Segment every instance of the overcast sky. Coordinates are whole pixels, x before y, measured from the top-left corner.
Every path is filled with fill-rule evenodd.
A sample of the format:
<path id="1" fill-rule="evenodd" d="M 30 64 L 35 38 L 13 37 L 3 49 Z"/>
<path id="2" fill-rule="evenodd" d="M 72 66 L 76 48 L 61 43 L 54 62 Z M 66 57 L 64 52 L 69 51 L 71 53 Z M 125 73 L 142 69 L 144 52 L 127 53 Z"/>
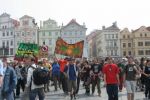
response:
<path id="1" fill-rule="evenodd" d="M 130 29 L 134 29 L 138 28 L 143 25 L 146 26 L 150 26 L 150 0 L 0 0 L 0 13 L 1 15 L 4 11 L 10 14 L 12 18 L 17 19 L 21 17 L 26 14 L 31 16 L 35 18 L 39 25 L 40 20 L 46 20 L 49 18 L 53 19 L 57 21 L 60 26 L 62 22 L 65 26 L 73 17 L 79 24 L 83 24 L 84 21 L 88 29 L 87 32 L 88 35 L 92 30 L 96 29 L 100 29 L 104 25 L 107 27 L 111 25 L 115 21 L 117 21 L 118 27 L 121 29 L 127 27 Z"/>

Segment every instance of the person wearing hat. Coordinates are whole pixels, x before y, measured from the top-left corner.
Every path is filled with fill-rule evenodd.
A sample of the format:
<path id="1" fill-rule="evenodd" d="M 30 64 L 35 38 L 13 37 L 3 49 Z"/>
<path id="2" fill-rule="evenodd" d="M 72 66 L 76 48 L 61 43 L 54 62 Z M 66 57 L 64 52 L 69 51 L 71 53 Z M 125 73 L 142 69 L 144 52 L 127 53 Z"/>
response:
<path id="1" fill-rule="evenodd" d="M 75 94 L 77 87 L 77 83 L 76 83 L 78 72 L 78 68 L 75 64 L 75 59 L 71 58 L 69 58 L 68 61 L 68 66 L 67 64 L 64 71 L 68 79 L 68 89 L 70 94 L 71 100 L 72 100 L 74 96 L 74 99 L 76 99 L 76 95 L 75 97 L 76 93 Z"/>
<path id="2" fill-rule="evenodd" d="M 14 100 L 14 93 L 13 92 L 16 86 L 17 82 L 17 77 L 15 71 L 12 67 L 8 65 L 7 60 L 6 58 L 3 58 L 3 72 L 4 76 L 2 84 L 1 91 L 2 94 L 1 97 L 2 95 L 1 100 L 7 99 L 5 100 Z"/>

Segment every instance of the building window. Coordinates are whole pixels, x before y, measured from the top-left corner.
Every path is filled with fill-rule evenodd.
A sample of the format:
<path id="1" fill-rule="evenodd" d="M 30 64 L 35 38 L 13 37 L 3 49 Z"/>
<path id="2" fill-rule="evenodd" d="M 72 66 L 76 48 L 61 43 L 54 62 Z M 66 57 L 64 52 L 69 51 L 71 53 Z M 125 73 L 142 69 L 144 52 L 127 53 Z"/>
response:
<path id="1" fill-rule="evenodd" d="M 123 48 L 127 47 L 126 46 L 126 43 L 123 43 Z"/>
<path id="2" fill-rule="evenodd" d="M 123 51 L 123 56 L 126 56 L 126 51 Z"/>
<path id="3" fill-rule="evenodd" d="M 113 55 L 113 50 L 111 50 L 111 55 Z"/>
<path id="4" fill-rule="evenodd" d="M 110 35 L 108 33 L 108 39 L 110 39 Z"/>
<path id="5" fill-rule="evenodd" d="M 5 41 L 2 42 L 2 47 L 5 47 Z"/>
<path id="6" fill-rule="evenodd" d="M 112 40 L 114 38 L 114 34 L 112 34 Z"/>
<path id="7" fill-rule="evenodd" d="M 11 36 L 13 36 L 13 32 L 11 32 Z"/>
<path id="8" fill-rule="evenodd" d="M 70 35 L 72 35 L 72 31 L 70 31 Z"/>
<path id="9" fill-rule="evenodd" d="M 22 34 L 23 37 L 25 35 L 23 31 Z"/>
<path id="10" fill-rule="evenodd" d="M 147 34 L 145 32 L 145 37 L 147 37 Z"/>
<path id="11" fill-rule="evenodd" d="M 75 35 L 77 35 L 77 31 L 75 31 Z"/>
<path id="12" fill-rule="evenodd" d="M 43 40 L 43 45 L 45 45 L 45 40 Z"/>
<path id="13" fill-rule="evenodd" d="M 140 37 L 142 37 L 142 33 L 141 32 Z"/>
<path id="14" fill-rule="evenodd" d="M 107 57 L 109 54 L 109 50 L 107 50 Z"/>
<path id="15" fill-rule="evenodd" d="M 3 36 L 5 36 L 5 32 L 3 32 Z"/>
<path id="16" fill-rule="evenodd" d="M 129 50 L 128 55 L 131 55 L 131 51 L 130 52 Z"/>
<path id="17" fill-rule="evenodd" d="M 74 41 L 70 40 L 70 44 L 74 43 L 72 42 Z"/>
<path id="18" fill-rule="evenodd" d="M 13 40 L 11 40 L 11 47 L 13 44 Z"/>
<path id="19" fill-rule="evenodd" d="M 10 55 L 13 55 L 13 48 L 10 48 Z"/>
<path id="20" fill-rule="evenodd" d="M 117 56 L 117 50 L 115 50 L 115 56 Z"/>
<path id="21" fill-rule="evenodd" d="M 138 53 L 138 55 L 144 55 L 144 51 L 143 50 L 139 50 Z"/>
<path id="22" fill-rule="evenodd" d="M 128 43 L 128 47 L 131 47 L 131 43 Z"/>
<path id="23" fill-rule="evenodd" d="M 118 34 L 116 34 L 116 40 L 118 38 Z"/>
<path id="24" fill-rule="evenodd" d="M 143 46 L 143 42 L 138 42 L 138 46 Z"/>
<path id="25" fill-rule="evenodd" d="M 50 31 L 49 34 L 50 37 L 52 35 Z"/>
<path id="26" fill-rule="evenodd" d="M 150 41 L 146 41 L 145 44 L 145 46 L 150 46 Z"/>
<path id="27" fill-rule="evenodd" d="M 150 50 L 146 50 L 145 53 L 146 55 L 150 55 Z"/>
<path id="28" fill-rule="evenodd" d="M 52 45 L 52 40 L 49 40 L 49 45 Z"/>
<path id="29" fill-rule="evenodd" d="M 125 39 L 125 35 L 123 35 L 124 40 Z"/>
<path id="30" fill-rule="evenodd" d="M 115 48 L 117 45 L 117 43 L 115 41 L 114 44 Z"/>
<path id="31" fill-rule="evenodd" d="M 128 35 L 128 38 L 130 38 L 130 35 Z"/>
<path id="32" fill-rule="evenodd" d="M 18 41 L 17 44 L 18 45 L 21 43 Z"/>
<path id="33" fill-rule="evenodd" d="M 7 41 L 7 47 L 9 47 L 9 41 Z"/>
<path id="34" fill-rule="evenodd" d="M 64 34 L 65 35 L 67 35 L 66 31 Z"/>
<path id="35" fill-rule="evenodd" d="M 9 32 L 7 32 L 7 36 L 9 36 Z"/>
<path id="36" fill-rule="evenodd" d="M 8 26 L 5 26 L 5 30 L 7 27 Z"/>
<path id="37" fill-rule="evenodd" d="M 43 31 L 42 36 L 45 36 L 45 32 L 44 33 Z"/>
<path id="38" fill-rule="evenodd" d="M 80 31 L 80 35 L 82 35 L 82 31 Z"/>

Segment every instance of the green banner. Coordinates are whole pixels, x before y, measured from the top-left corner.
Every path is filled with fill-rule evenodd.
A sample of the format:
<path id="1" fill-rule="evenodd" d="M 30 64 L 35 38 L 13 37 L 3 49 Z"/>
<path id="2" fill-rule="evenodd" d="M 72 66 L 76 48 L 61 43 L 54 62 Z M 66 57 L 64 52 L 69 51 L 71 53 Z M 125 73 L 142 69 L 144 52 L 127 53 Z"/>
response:
<path id="1" fill-rule="evenodd" d="M 15 56 L 15 60 L 20 60 L 27 56 L 30 56 L 37 57 L 39 52 L 39 46 L 37 44 L 25 43 L 20 43 L 17 51 Z"/>

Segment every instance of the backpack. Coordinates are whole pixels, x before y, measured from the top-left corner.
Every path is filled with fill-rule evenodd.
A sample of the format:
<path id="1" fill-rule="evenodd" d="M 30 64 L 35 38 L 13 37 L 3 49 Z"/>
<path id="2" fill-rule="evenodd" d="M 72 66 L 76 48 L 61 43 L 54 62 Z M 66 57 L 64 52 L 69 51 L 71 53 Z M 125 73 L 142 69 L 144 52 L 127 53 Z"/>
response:
<path id="1" fill-rule="evenodd" d="M 48 82 L 50 78 L 50 73 L 48 69 L 44 67 L 40 67 L 36 68 L 33 72 L 33 81 L 35 85 L 40 85 L 48 83 Z"/>

